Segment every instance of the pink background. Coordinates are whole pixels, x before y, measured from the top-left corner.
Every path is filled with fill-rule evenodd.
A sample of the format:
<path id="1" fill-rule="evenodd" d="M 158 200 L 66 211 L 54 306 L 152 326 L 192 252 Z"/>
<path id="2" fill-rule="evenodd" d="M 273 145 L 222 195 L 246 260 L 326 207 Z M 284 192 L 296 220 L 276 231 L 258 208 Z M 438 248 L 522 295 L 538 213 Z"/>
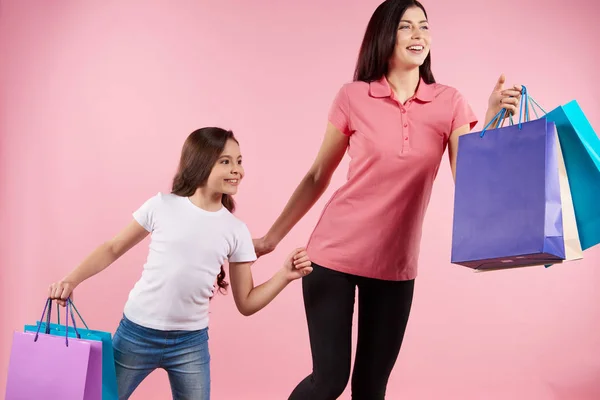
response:
<path id="1" fill-rule="evenodd" d="M 99 243 L 110 237 L 132 218 L 130 213 L 159 190 L 168 190 L 184 138 L 199 126 L 220 125 L 234 130 L 241 142 L 248 174 L 238 196 L 239 214 L 256 236 L 263 234 L 276 217 L 315 156 L 325 128 L 327 111 L 338 87 L 350 79 L 364 29 L 379 0 L 307 0 L 292 2 L 278 0 L 160 1 L 59 1 L 3 0 L 0 5 L 0 149 L 2 238 L 0 284 L 0 390 L 4 392 L 12 331 L 38 319 L 49 283 L 62 277 Z M 598 295 L 600 247 L 586 252 L 585 260 L 562 266 L 482 274 L 449 264 L 453 186 L 445 157 L 427 216 L 415 303 L 403 349 L 388 388 L 389 399 L 585 400 L 600 398 L 600 303 Z M 483 119 L 488 95 L 501 71 L 507 74 L 509 84 L 526 83 L 534 97 L 549 109 L 576 97 L 596 128 L 600 128 L 600 101 L 597 74 L 600 28 L 596 23 L 598 5 L 586 0 L 559 1 L 507 0 L 501 3 L 470 0 L 425 0 L 432 26 L 434 72 L 438 81 L 457 87 L 469 100 L 477 114 Z M 214 399 L 283 399 L 310 370 L 310 353 L 299 282 L 292 284 L 269 308 L 247 319 L 236 312 L 231 295 L 219 296 L 212 304 L 211 342 Z M 99 276 L 83 284 L 76 293 L 76 302 L 92 327 L 114 332 L 129 290 L 139 276 L 147 250 L 141 244 Z M 345 178 L 345 159 L 327 193 L 274 253 L 255 265 L 256 282 L 270 277 L 293 247 L 304 244 L 326 200 Z M 167 375 L 159 370 L 142 384 L 133 399 L 169 398 Z"/>

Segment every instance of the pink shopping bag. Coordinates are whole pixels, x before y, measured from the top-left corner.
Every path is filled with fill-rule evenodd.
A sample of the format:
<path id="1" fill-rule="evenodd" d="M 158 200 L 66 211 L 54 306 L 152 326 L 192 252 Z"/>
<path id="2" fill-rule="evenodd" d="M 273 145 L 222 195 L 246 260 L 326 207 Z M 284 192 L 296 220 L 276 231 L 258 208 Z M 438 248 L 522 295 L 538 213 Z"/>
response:
<path id="1" fill-rule="evenodd" d="M 91 390 L 86 390 L 88 379 L 92 378 L 88 372 L 90 366 L 92 347 L 91 342 L 67 336 L 55 336 L 40 332 L 30 332 L 14 332 L 9 364 L 5 400 L 55 399 L 68 400 L 79 400 L 98 399 Z M 44 319 L 48 306 L 52 307 L 52 302 L 49 298 L 40 321 Z M 69 304 L 67 310 L 66 331 L 68 331 L 68 324 Z M 101 388 L 101 376 L 99 385 L 93 385 Z"/>

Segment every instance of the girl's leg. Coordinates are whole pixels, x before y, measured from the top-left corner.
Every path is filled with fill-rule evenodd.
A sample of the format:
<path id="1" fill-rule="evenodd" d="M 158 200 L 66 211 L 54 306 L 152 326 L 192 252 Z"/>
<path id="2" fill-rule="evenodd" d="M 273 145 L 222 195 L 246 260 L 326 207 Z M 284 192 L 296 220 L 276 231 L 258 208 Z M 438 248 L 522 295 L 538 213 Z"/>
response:
<path id="1" fill-rule="evenodd" d="M 161 363 L 161 367 L 167 371 L 170 381 L 173 399 L 178 400 L 190 399 L 197 400 L 210 400 L 210 357 L 208 343 L 208 328 L 197 331 L 192 331 L 186 332 L 182 331 L 169 333 L 168 346 L 165 350 L 164 358 Z"/>
<path id="2" fill-rule="evenodd" d="M 158 367 L 162 353 L 163 347 L 159 331 L 151 330 L 140 326 L 123 317 L 113 339 L 113 345 L 117 383 L 119 400 L 125 400 L 129 398 L 133 392 L 146 377 Z"/>
<path id="3" fill-rule="evenodd" d="M 361 278 L 358 284 L 359 291 L 358 332 L 357 350 L 352 380 L 352 400 L 384 400 L 389 377 L 397 359 L 401 347 L 411 308 L 414 288 L 414 280 L 406 281 L 387 281 L 365 278 Z"/>
<path id="4" fill-rule="evenodd" d="M 355 277 L 313 264 L 313 272 L 302 279 L 304 301 L 309 333 L 313 365 L 312 374 L 305 378 L 295 389 L 288 400 L 335 400 L 342 394 L 349 381 L 351 362 L 352 319 L 354 310 L 355 292 Z"/>

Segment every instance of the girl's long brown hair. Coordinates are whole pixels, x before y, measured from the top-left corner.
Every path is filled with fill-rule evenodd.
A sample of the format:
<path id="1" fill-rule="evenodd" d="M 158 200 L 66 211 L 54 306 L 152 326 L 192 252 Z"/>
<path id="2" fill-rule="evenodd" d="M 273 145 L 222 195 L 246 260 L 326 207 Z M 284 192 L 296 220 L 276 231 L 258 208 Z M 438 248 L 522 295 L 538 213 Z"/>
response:
<path id="1" fill-rule="evenodd" d="M 205 185 L 213 168 L 223 151 L 228 140 L 233 140 L 238 143 L 232 131 L 216 127 L 205 127 L 194 131 L 189 135 L 184 144 L 182 150 L 179 165 L 173 180 L 171 193 L 179 196 L 186 197 L 192 196 L 196 192 L 197 188 Z M 229 284 L 225 280 L 226 274 L 223 266 L 221 266 L 221 270 L 217 277 L 217 285 L 220 291 L 226 290 Z M 235 211 L 235 203 L 233 197 L 223 193 L 222 200 L 223 206 L 232 213 Z"/>

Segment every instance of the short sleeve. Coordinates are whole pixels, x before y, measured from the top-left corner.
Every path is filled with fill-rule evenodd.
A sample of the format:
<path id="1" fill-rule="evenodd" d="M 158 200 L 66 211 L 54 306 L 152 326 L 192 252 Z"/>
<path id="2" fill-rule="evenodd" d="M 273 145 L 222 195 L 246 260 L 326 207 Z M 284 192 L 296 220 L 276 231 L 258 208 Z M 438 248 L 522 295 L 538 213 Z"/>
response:
<path id="1" fill-rule="evenodd" d="M 350 113 L 349 108 L 349 100 L 347 92 L 347 87 L 345 84 L 338 92 L 335 97 L 329 111 L 328 118 L 329 122 L 335 126 L 339 130 L 344 134 L 349 136 L 351 132 L 349 128 L 349 117 Z"/>
<path id="2" fill-rule="evenodd" d="M 246 225 L 240 222 L 240 223 L 235 234 L 235 239 L 234 248 L 229 257 L 229 262 L 252 262 L 257 259 L 251 235 Z"/>
<path id="3" fill-rule="evenodd" d="M 454 132 L 458 128 L 465 125 L 469 124 L 470 129 L 472 129 L 478 124 L 478 120 L 475 114 L 467 101 L 464 97 L 460 92 L 456 91 L 453 101 L 453 116 L 451 130 L 450 132 Z"/>
<path id="4" fill-rule="evenodd" d="M 144 202 L 137 210 L 133 212 L 133 217 L 143 228 L 149 232 L 152 232 L 154 228 L 155 217 L 156 209 L 161 197 L 161 193 L 158 194 Z"/>

